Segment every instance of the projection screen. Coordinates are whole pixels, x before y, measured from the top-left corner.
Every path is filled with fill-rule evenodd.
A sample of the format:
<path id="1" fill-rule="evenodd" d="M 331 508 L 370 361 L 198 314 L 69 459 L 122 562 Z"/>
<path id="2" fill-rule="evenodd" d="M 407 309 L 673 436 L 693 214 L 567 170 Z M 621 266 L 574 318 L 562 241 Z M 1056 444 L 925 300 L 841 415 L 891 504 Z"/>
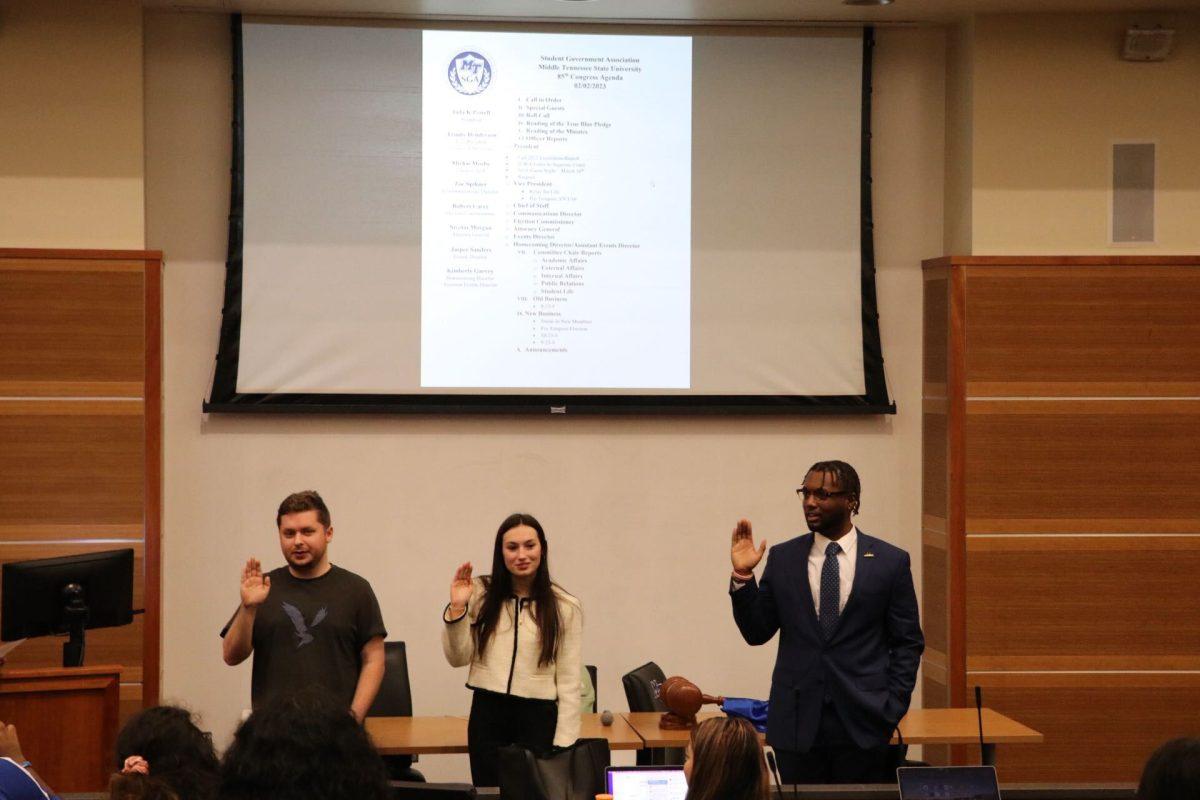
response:
<path id="1" fill-rule="evenodd" d="M 894 413 L 886 388 L 875 303 L 869 172 L 870 31 L 663 34 L 656 29 L 602 33 L 417 29 L 396 24 L 235 18 L 234 142 L 229 253 L 221 339 L 208 411 L 373 411 L 551 413 Z"/>

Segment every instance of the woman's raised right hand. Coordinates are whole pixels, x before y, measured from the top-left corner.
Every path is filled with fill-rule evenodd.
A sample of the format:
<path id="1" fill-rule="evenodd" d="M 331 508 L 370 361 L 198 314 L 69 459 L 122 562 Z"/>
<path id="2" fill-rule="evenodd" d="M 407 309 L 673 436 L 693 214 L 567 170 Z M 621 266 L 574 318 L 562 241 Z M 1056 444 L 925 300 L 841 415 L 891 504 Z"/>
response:
<path id="1" fill-rule="evenodd" d="M 472 592 L 472 566 L 470 562 L 466 562 L 458 567 L 453 577 L 450 588 L 450 609 L 452 614 L 457 615 L 465 612 Z"/>

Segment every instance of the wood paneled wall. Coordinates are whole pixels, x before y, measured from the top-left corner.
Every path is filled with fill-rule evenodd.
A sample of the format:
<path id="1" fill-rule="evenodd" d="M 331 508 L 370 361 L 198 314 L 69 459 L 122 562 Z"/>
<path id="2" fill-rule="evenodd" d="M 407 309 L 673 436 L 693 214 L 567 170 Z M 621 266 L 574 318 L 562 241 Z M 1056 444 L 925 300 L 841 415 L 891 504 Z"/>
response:
<path id="1" fill-rule="evenodd" d="M 1045 745 L 998 747 L 998 765 L 1003 781 L 1136 781 L 1147 755 L 1167 737 L 1200 733 L 1200 539 L 1200 301 L 1200 257 L 950 257 L 925 262 L 924 518 L 923 581 L 924 620 L 929 643 L 923 679 L 926 706 L 969 704 L 975 685 L 983 688 L 984 703 L 1045 733 Z M 926 749 L 932 761 L 964 759 L 971 755 Z"/>
<path id="2" fill-rule="evenodd" d="M 0 562 L 131 547 L 135 550 L 134 608 L 146 608 L 130 626 L 87 632 L 86 664 L 121 664 L 121 716 L 159 699 L 160 626 L 161 410 L 161 253 L 145 251 L 73 251 L 0 249 L 0 439 L 5 457 L 0 460 Z M 7 658 L 9 666 L 40 667 L 61 665 L 61 638 L 43 638 L 25 642 Z"/>

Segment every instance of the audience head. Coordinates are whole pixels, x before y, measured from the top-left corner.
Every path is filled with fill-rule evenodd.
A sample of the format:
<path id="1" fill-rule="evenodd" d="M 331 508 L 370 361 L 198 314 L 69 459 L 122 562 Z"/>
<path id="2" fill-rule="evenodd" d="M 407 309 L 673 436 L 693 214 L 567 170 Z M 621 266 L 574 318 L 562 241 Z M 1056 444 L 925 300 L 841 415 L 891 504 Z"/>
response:
<path id="1" fill-rule="evenodd" d="M 236 732 L 234 740 L 224 756 L 220 789 L 221 800 L 389 800 L 390 792 L 385 766 L 367 735 L 345 707 L 317 690 L 303 690 L 255 710 Z"/>
<path id="2" fill-rule="evenodd" d="M 1145 765 L 1136 796 L 1138 800 L 1194 800 L 1200 796 L 1200 738 L 1178 738 L 1161 745 L 1150 757 Z"/>
<path id="3" fill-rule="evenodd" d="M 109 800 L 181 800 L 180 796 L 173 791 L 167 784 L 162 781 L 152 777 L 138 773 L 116 773 L 111 777 L 108 789 Z"/>
<path id="4" fill-rule="evenodd" d="M 769 779 L 762 746 L 755 729 L 747 720 L 732 717 L 706 719 L 692 731 L 684 769 L 688 785 L 686 800 L 766 800 L 769 795 Z"/>
<path id="5" fill-rule="evenodd" d="M 115 773 L 110 784 L 112 800 L 211 800 L 215 798 L 219 774 L 219 763 L 209 736 L 198 728 L 187 710 L 172 706 L 157 706 L 143 710 L 129 719 L 119 733 L 116 742 Z"/>

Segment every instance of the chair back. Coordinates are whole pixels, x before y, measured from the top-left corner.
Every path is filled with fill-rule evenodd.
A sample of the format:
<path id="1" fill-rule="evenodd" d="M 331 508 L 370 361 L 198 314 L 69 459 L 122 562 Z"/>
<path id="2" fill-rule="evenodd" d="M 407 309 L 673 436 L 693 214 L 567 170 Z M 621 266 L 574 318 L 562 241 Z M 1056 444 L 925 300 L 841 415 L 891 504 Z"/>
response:
<path id="1" fill-rule="evenodd" d="M 384 642 L 385 654 L 385 673 L 378 693 L 367 715 L 371 717 L 412 716 L 412 702 L 407 663 L 405 642 L 401 641 Z"/>
<path id="2" fill-rule="evenodd" d="M 654 662 L 647 663 L 624 675 L 622 680 L 630 712 L 657 711 L 665 711 L 666 707 L 655 691 L 655 683 L 660 684 L 665 679 L 665 675 L 660 667 Z"/>
<path id="3" fill-rule="evenodd" d="M 402 781 L 390 781 L 393 800 L 474 800 L 477 795 L 475 787 L 468 783 L 433 783 Z"/>
<path id="4" fill-rule="evenodd" d="M 592 684 L 593 696 L 593 704 L 590 710 L 591 713 L 597 713 L 599 705 L 598 702 L 598 686 L 597 679 L 598 671 L 596 665 L 585 665 Z M 585 714 L 590 709 L 584 709 Z"/>

